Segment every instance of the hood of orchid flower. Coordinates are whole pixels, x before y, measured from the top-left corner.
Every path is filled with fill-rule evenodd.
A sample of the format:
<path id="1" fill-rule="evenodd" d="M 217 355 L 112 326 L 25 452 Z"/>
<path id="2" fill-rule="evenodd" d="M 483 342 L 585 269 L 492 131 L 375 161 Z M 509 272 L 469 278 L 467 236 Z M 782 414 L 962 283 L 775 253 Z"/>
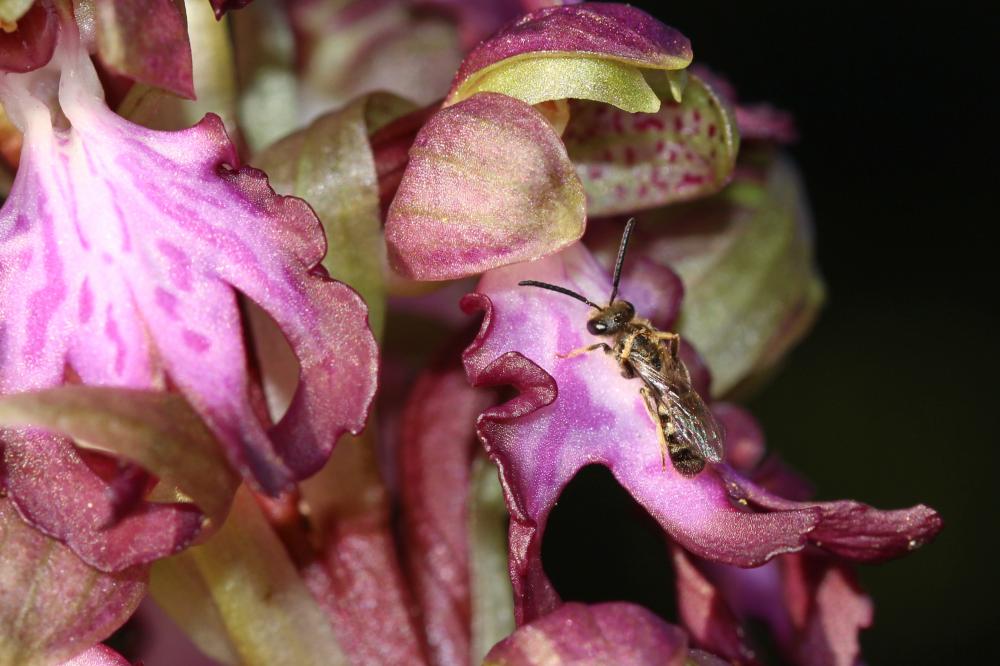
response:
<path id="1" fill-rule="evenodd" d="M 403 276 L 419 280 L 450 279 L 544 256 L 563 249 L 583 236 L 587 214 L 606 214 L 649 207 L 700 196 L 719 190 L 731 174 L 738 144 L 732 112 L 704 81 L 679 74 L 692 60 L 690 44 L 683 35 L 634 7 L 607 3 L 586 3 L 539 9 L 515 21 L 478 46 L 465 59 L 440 110 L 422 127 L 410 151 L 409 161 L 386 217 L 386 238 L 391 266 Z"/>
<path id="2" fill-rule="evenodd" d="M 549 513 L 563 488 L 584 465 L 604 464 L 624 488 L 655 518 L 675 543 L 707 560 L 746 567 L 759 565 L 779 554 L 798 551 L 810 542 L 843 557 L 866 562 L 901 555 L 929 540 L 942 526 L 936 513 L 922 506 L 896 511 L 880 511 L 852 501 L 816 503 L 785 500 L 759 487 L 724 464 L 711 465 L 692 478 L 662 466 L 657 434 L 640 393 L 640 379 L 624 379 L 615 360 L 599 352 L 568 358 L 559 355 L 595 342 L 584 326 L 590 313 L 584 304 L 560 294 L 518 286 L 519 280 L 539 280 L 565 286 L 599 303 L 611 292 L 609 276 L 579 243 L 554 256 L 485 273 L 476 291 L 462 301 L 465 311 L 484 313 L 480 333 L 463 357 L 470 381 L 477 386 L 513 385 L 516 397 L 481 414 L 477 432 L 491 458 L 498 464 L 511 517 L 510 554 L 519 621 L 529 620 L 555 607 L 559 598 L 541 567 L 541 539 Z M 654 305 L 623 289 L 620 296 L 633 301 L 640 316 Z M 659 293 L 659 299 L 670 301 L 671 295 Z"/>
<path id="3" fill-rule="evenodd" d="M 3 394 L 51 388 L 67 382 L 134 389 L 177 390 L 195 409 L 222 446 L 231 465 L 256 486 L 273 493 L 318 470 L 342 432 L 361 430 L 375 389 L 377 350 L 366 320 L 366 306 L 351 288 L 329 279 L 320 265 L 326 242 L 316 216 L 302 200 L 275 195 L 262 172 L 242 166 L 218 118 L 210 115 L 192 129 L 176 132 L 151 131 L 118 117 L 104 104 L 97 76 L 73 29 L 63 25 L 61 41 L 49 65 L 29 73 L 1 75 L 0 96 L 9 117 L 25 134 L 17 178 L 0 213 L 0 305 L 5 313 L 0 333 L 0 390 Z M 254 302 L 276 322 L 294 352 L 300 367 L 298 388 L 284 417 L 268 428 L 253 407 L 243 329 L 242 298 Z M 18 434 L 4 431 L 5 485 L 24 516 L 53 535 L 62 531 L 42 517 L 43 506 L 30 510 L 13 488 L 45 486 L 45 466 L 79 477 L 93 472 L 65 440 L 36 431 Z M 93 556 L 94 565 L 116 568 L 153 557 L 147 552 L 128 555 L 112 564 Z M 52 449 L 36 468 L 15 461 Z"/>

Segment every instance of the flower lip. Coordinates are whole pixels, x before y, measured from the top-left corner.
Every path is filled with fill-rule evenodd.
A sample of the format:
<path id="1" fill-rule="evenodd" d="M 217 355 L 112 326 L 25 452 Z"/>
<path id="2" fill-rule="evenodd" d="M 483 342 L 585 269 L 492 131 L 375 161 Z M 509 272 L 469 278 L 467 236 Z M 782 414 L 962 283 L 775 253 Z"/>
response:
<path id="1" fill-rule="evenodd" d="M 521 278 L 541 279 L 587 294 L 608 293 L 609 279 L 580 243 L 558 254 L 532 263 L 503 267 L 484 274 L 476 292 L 462 299 L 463 311 L 484 313 L 479 334 L 462 356 L 467 374 L 473 386 L 511 385 L 517 392 L 513 398 L 481 413 L 476 430 L 487 451 L 499 469 L 511 518 L 510 558 L 519 622 L 551 610 L 559 600 L 541 566 L 541 538 L 550 511 L 566 484 L 582 467 L 595 463 L 607 467 L 622 486 L 651 514 L 675 543 L 703 559 L 744 567 L 758 566 L 779 554 L 798 551 L 811 542 L 849 559 L 872 561 L 898 555 L 930 538 L 941 526 L 936 514 L 922 506 L 900 511 L 880 511 L 856 502 L 792 502 L 757 488 L 723 463 L 712 465 L 690 478 L 661 463 L 656 431 L 641 397 L 637 381 L 624 379 L 613 359 L 598 353 L 567 358 L 559 354 L 590 344 L 595 339 L 585 333 L 585 318 L 578 305 L 561 296 L 518 287 Z M 638 313 L 648 305 L 635 299 Z"/>

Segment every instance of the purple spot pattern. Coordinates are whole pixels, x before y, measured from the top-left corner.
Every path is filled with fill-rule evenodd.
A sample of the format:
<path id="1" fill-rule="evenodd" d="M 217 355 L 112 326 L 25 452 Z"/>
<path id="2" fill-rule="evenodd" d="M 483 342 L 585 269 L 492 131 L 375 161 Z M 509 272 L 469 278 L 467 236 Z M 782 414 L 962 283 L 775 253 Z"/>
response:
<path id="1" fill-rule="evenodd" d="M 588 215 L 613 215 L 647 209 L 712 194 L 727 183 L 735 165 L 738 139 L 730 108 L 703 82 L 693 75 L 689 80 L 681 103 L 665 100 L 656 114 L 630 114 L 608 105 L 578 100 L 571 101 L 571 119 L 563 136 L 568 152 L 577 169 L 587 195 Z"/>

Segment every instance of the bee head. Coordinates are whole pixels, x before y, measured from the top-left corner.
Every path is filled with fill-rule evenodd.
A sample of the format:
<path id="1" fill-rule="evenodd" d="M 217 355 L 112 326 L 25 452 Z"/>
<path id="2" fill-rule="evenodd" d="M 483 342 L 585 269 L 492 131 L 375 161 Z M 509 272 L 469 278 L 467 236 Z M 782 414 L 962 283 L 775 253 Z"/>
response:
<path id="1" fill-rule="evenodd" d="M 610 305 L 602 309 L 587 322 L 587 330 L 593 335 L 609 336 L 615 334 L 619 331 L 635 317 L 635 307 L 627 301 L 617 300 Z"/>

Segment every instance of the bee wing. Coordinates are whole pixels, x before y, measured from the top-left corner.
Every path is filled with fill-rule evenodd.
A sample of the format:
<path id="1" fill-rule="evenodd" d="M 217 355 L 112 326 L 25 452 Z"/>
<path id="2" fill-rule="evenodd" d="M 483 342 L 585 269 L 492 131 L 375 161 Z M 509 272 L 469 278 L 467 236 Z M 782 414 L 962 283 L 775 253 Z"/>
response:
<path id="1" fill-rule="evenodd" d="M 675 435 L 679 441 L 690 445 L 707 461 L 715 463 L 722 462 L 724 455 L 724 436 L 721 427 L 708 407 L 699 395 L 689 387 L 670 387 L 661 396 L 668 406 L 675 429 Z"/>
<path id="2" fill-rule="evenodd" d="M 723 461 L 724 451 L 724 438 L 721 427 L 708 407 L 698 394 L 689 385 L 686 376 L 675 381 L 668 381 L 663 372 L 653 367 L 642 356 L 631 356 L 629 361 L 646 384 L 655 390 L 659 398 L 668 408 L 678 442 L 688 445 L 707 461 L 716 463 Z"/>

